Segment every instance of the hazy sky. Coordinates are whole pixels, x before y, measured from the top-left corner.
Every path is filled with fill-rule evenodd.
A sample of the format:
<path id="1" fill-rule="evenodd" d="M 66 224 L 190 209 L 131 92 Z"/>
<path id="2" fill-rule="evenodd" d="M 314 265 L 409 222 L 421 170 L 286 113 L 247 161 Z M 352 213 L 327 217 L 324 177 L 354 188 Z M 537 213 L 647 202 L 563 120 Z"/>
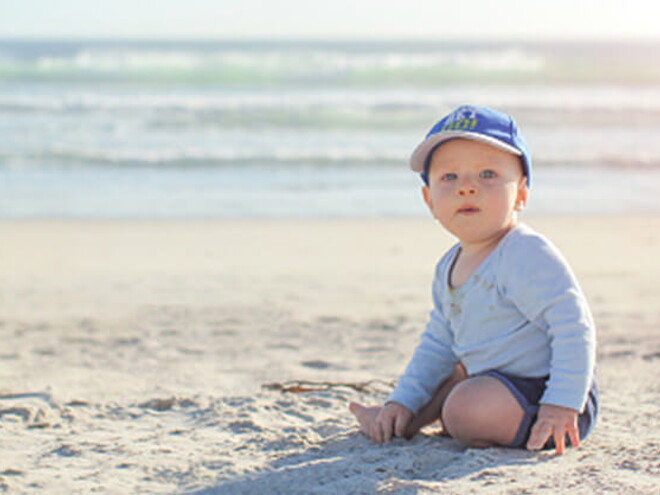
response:
<path id="1" fill-rule="evenodd" d="M 660 38 L 658 23 L 660 4 L 646 0 L 401 0 L 67 0 L 0 0 L 0 37 L 157 37 L 218 38 L 385 38 L 560 38 L 638 39 Z"/>

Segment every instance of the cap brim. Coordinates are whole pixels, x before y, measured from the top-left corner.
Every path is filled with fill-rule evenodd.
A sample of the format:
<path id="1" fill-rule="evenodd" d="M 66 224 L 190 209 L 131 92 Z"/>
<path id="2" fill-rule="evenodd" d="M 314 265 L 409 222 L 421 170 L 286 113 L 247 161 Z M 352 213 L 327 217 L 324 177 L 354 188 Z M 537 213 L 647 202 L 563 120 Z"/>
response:
<path id="1" fill-rule="evenodd" d="M 492 137 L 481 134 L 464 131 L 447 131 L 441 133 L 435 134 L 429 137 L 419 144 L 413 152 L 410 158 L 410 166 L 413 171 L 420 173 L 424 172 L 427 157 L 434 147 L 443 142 L 453 139 L 462 138 L 469 139 L 485 143 L 518 156 L 524 155 L 520 150 L 504 142 Z"/>

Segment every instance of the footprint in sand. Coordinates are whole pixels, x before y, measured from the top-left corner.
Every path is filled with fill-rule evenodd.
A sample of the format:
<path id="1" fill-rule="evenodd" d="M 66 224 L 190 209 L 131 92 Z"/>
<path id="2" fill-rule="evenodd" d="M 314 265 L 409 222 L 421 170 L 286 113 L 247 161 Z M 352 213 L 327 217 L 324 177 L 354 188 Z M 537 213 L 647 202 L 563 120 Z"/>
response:
<path id="1" fill-rule="evenodd" d="M 309 368 L 318 369 L 327 369 L 333 366 L 332 365 L 332 364 L 322 360 L 313 360 L 311 361 L 307 361 L 300 363 L 304 366 Z"/>
<path id="2" fill-rule="evenodd" d="M 236 421 L 229 424 L 229 428 L 235 433 L 239 434 L 250 433 L 258 433 L 263 431 L 263 429 L 251 420 L 246 420 L 244 421 Z"/>

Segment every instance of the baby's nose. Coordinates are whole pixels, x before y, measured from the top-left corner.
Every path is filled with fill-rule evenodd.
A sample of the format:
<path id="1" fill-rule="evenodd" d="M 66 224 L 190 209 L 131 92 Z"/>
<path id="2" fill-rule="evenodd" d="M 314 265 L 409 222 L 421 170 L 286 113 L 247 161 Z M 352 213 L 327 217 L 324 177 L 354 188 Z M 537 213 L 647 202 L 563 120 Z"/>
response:
<path id="1" fill-rule="evenodd" d="M 477 191 L 476 187 L 474 185 L 468 184 L 463 184 L 458 190 L 459 197 L 460 196 L 468 196 L 475 195 Z"/>

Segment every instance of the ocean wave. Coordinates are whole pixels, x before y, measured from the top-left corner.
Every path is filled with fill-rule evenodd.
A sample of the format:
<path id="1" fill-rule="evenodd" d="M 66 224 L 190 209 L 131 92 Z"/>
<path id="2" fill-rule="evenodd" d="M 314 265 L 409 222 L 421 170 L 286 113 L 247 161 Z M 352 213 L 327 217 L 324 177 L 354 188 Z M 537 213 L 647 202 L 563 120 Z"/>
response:
<path id="1" fill-rule="evenodd" d="M 478 83 L 484 85 L 515 82 L 541 84 L 545 83 L 596 82 L 630 84 L 652 84 L 660 81 L 660 54 L 654 43 L 585 43 L 463 42 L 278 42 L 274 41 L 206 42 L 51 41 L 15 42 L 0 40 L 0 80 L 53 83 L 86 82 L 114 84 L 183 85 L 278 86 L 387 87 L 404 84 L 414 87 L 428 87 L 440 84 Z"/>
<path id="2" fill-rule="evenodd" d="M 216 127 L 304 127 L 308 128 L 323 127 L 371 128 L 398 127 L 412 123 L 418 118 L 435 112 L 434 101 L 420 102 L 394 95 L 380 97 L 336 94 L 246 95 L 201 95 L 191 94 L 174 96 L 158 95 L 119 95 L 92 93 L 58 95 L 28 95 L 0 94 L 0 114 L 20 116 L 35 114 L 42 114 L 50 118 L 66 117 L 73 114 L 83 117 L 96 116 L 109 123 L 134 119 L 143 123 L 145 128 Z"/>
<path id="3" fill-rule="evenodd" d="M 509 112 L 525 124 L 563 127 L 572 125 L 605 126 L 660 125 L 660 88 L 637 88 L 633 90 L 609 86 L 569 87 L 555 88 L 542 86 L 533 88 L 507 87 L 494 90 L 478 87 L 467 87 L 456 90 L 442 88 L 431 91 L 398 90 L 394 91 L 255 91 L 241 92 L 225 91 L 144 92 L 134 91 L 127 93 L 99 90 L 26 92 L 16 88 L 0 90 L 0 120 L 36 114 L 57 118 L 73 115 L 84 117 L 93 116 L 109 124 L 127 121 L 141 122 L 144 128 L 263 127 L 373 129 L 398 128 L 418 129 L 428 127 L 434 118 L 459 104 L 467 102 L 482 102 Z"/>
<path id="4" fill-rule="evenodd" d="M 399 166 L 407 160 L 407 154 L 385 153 L 375 153 L 367 150 L 329 149 L 314 152 L 296 149 L 288 149 L 266 152 L 237 151 L 233 150 L 201 151 L 91 151 L 60 149 L 52 149 L 39 152 L 21 153 L 0 153 L 0 166 L 15 168 L 35 166 L 83 167 L 92 166 L 104 166 L 120 168 L 197 168 L 250 167 L 286 167 L 296 166 L 331 167 L 353 165 L 368 165 Z"/>
<path id="5" fill-rule="evenodd" d="M 269 170 L 306 167 L 332 169 L 350 167 L 398 167 L 407 168 L 409 153 L 405 151 L 388 150 L 376 151 L 364 149 L 333 148 L 310 150 L 292 148 L 267 151 L 233 150 L 221 150 L 199 151 L 195 150 L 133 151 L 82 150 L 54 148 L 35 152 L 0 152 L 0 167 L 20 169 L 34 167 L 80 168 L 107 167 L 121 169 L 151 168 L 156 169 L 235 168 L 265 168 Z M 580 154 L 568 153 L 536 154 L 534 158 L 534 169 L 572 168 L 633 170 L 637 169 L 660 170 L 660 153 L 616 153 L 595 151 L 591 154 L 585 153 Z"/>
<path id="6" fill-rule="evenodd" d="M 412 50 L 393 47 L 363 46 L 346 47 L 338 45 L 317 46 L 305 44 L 254 48 L 249 46 L 239 47 L 178 46 L 130 45 L 78 46 L 64 52 L 35 54 L 31 57 L 21 57 L 20 53 L 9 51 L 0 44 L 0 78 L 41 81 L 133 81 L 199 83 L 225 83 L 229 84 L 286 82 L 299 84 L 336 82 L 353 83 L 364 81 L 376 82 L 385 74 L 396 79 L 415 79 L 416 74 L 435 74 L 442 73 L 451 78 L 467 73 L 481 73 L 527 74 L 540 72 L 544 67 L 543 56 L 517 47 L 502 47 L 473 49 L 469 47 L 435 50 L 422 49 Z"/>
<path id="7" fill-rule="evenodd" d="M 383 53 L 362 53 L 358 51 L 345 51 L 287 50 L 235 51 L 197 52 L 183 51 L 100 49 L 87 49 L 68 57 L 41 57 L 34 62 L 34 67 L 45 72 L 53 70 L 94 71 L 101 73 L 127 73 L 146 70 L 186 71 L 206 71 L 210 68 L 237 68 L 252 69 L 259 72 L 270 73 L 294 69 L 301 74 L 310 72 L 333 73 L 361 70 L 400 70 L 443 66 L 467 68 L 484 71 L 511 71 L 534 72 L 543 68 L 543 59 L 519 49 L 509 48 L 501 50 L 464 51 L 460 50 L 435 53 L 408 53 L 395 51 Z"/>

